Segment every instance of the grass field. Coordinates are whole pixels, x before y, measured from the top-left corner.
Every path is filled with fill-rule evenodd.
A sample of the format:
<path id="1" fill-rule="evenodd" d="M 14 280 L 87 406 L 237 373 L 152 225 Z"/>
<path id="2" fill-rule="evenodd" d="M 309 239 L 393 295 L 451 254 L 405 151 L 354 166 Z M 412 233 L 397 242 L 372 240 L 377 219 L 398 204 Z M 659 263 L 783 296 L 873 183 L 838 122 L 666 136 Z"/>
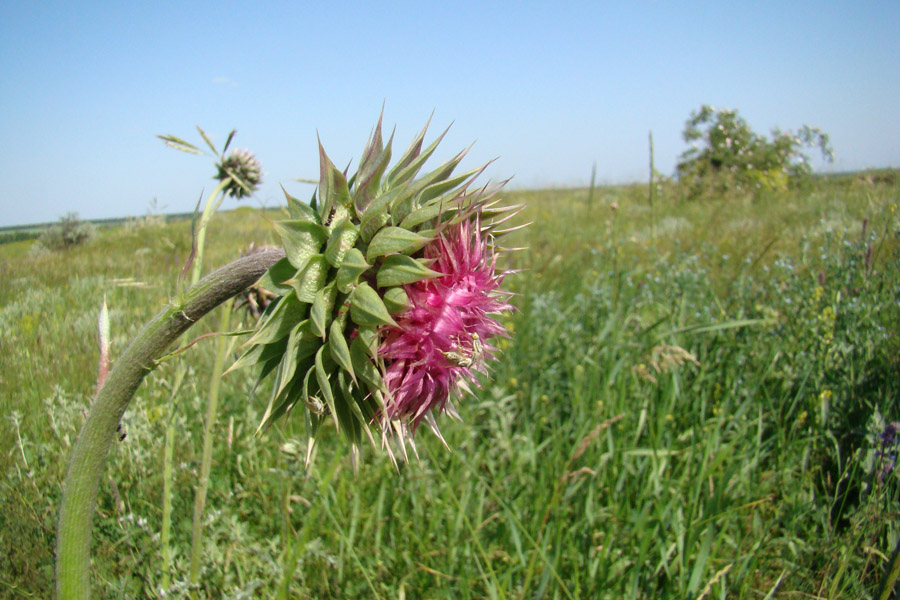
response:
<path id="1" fill-rule="evenodd" d="M 441 421 L 450 452 L 425 430 L 416 438 L 420 458 L 395 470 L 385 456 L 369 447 L 356 474 L 338 436 L 326 436 L 309 471 L 293 449 L 305 443 L 303 419 L 289 419 L 258 438 L 253 435 L 269 395 L 264 389 L 251 396 L 252 374 L 231 373 L 223 380 L 206 512 L 200 598 L 865 598 L 876 594 L 900 539 L 899 478 L 892 466 L 898 443 L 882 433 L 900 414 L 900 184 L 848 176 L 777 194 L 682 203 L 663 185 L 651 210 L 646 186 L 578 190 L 515 191 L 506 195 L 510 202 L 528 202 L 522 221 L 534 221 L 507 243 L 528 248 L 511 255 L 509 267 L 522 271 L 508 280 L 519 309 L 506 323 L 515 334 L 479 395 L 458 404 L 464 422 Z M 113 362 L 134 334 L 169 299 L 190 246 L 190 224 L 178 223 L 101 229 L 89 244 L 61 253 L 33 252 L 29 241 L 0 245 L 0 469 L 0 597 L 45 598 L 52 591 L 55 525 L 68 453 L 93 393 L 97 368 L 96 316 L 105 295 L 110 311 Z M 195 484 L 199 475 L 206 391 L 213 373 L 215 342 L 200 342 L 187 353 L 188 377 L 171 404 L 172 362 L 148 377 L 124 418 L 127 438 L 115 446 L 101 489 L 94 529 L 93 578 L 97 598 L 186 597 Z M 278 215 L 241 207 L 214 217 L 203 264 L 216 267 L 238 257 L 249 243 L 275 243 L 270 221 Z M 176 428 L 170 571 L 162 558 L 163 440 L 171 405 Z M 214 313 L 188 335 L 215 331 L 221 313 Z"/>

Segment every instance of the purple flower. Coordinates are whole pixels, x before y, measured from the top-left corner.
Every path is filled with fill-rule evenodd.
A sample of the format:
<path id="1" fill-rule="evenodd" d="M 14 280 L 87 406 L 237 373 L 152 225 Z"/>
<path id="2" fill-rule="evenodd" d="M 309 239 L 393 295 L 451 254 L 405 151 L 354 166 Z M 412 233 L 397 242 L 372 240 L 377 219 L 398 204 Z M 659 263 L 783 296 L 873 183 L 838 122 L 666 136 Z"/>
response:
<path id="1" fill-rule="evenodd" d="M 496 348 L 488 342 L 489 338 L 506 334 L 506 329 L 494 317 L 513 308 L 506 300 L 506 294 L 498 289 L 506 273 L 497 271 L 494 248 L 482 233 L 480 220 L 477 215 L 444 228 L 437 238 L 424 248 L 424 257 L 435 260 L 430 268 L 443 275 L 404 286 L 410 306 L 394 318 L 398 326 L 382 329 L 383 341 L 378 352 L 385 365 L 384 380 L 388 393 L 382 415 L 383 425 L 394 419 L 411 422 L 413 431 L 431 410 L 456 415 L 451 399 L 471 390 L 469 383 L 478 386 L 476 372 L 487 373 L 485 362 L 493 359 Z"/>
<path id="2" fill-rule="evenodd" d="M 893 445 L 897 440 L 897 434 L 900 433 L 900 422 L 893 422 L 886 425 L 884 431 L 878 435 L 881 439 L 883 448 Z"/>

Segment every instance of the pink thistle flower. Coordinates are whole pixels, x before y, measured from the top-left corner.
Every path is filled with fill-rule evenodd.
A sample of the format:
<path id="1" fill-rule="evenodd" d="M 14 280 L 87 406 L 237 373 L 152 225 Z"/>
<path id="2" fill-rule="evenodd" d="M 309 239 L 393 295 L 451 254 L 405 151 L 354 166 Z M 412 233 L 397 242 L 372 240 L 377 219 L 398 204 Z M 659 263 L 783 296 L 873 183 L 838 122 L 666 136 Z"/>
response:
<path id="1" fill-rule="evenodd" d="M 507 272 L 497 273 L 495 251 L 481 231 L 480 218 L 474 217 L 446 227 L 435 240 L 424 248 L 424 256 L 435 261 L 430 267 L 443 275 L 404 286 L 411 306 L 394 318 L 398 327 L 385 327 L 379 353 L 385 364 L 384 380 L 388 393 L 382 416 L 385 432 L 389 421 L 396 419 L 412 423 L 413 430 L 433 410 L 438 414 L 445 411 L 457 417 L 451 400 L 470 390 L 469 383 L 479 387 L 475 372 L 487 373 L 485 361 L 494 359 L 495 347 L 488 343 L 489 338 L 507 334 L 506 329 L 494 317 L 513 308 L 505 299 L 506 293 L 498 289 Z"/>

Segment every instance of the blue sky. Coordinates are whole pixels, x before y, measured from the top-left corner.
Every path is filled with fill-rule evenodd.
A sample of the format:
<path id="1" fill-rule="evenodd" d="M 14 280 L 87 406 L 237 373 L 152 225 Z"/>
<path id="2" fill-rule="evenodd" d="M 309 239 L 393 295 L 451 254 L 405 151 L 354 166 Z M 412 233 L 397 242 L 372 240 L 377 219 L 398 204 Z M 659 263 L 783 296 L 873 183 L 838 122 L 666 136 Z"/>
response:
<path id="1" fill-rule="evenodd" d="M 87 219 L 144 214 L 154 199 L 169 212 L 192 210 L 202 189 L 211 190 L 212 160 L 168 150 L 154 135 L 172 133 L 199 144 L 194 125 L 201 125 L 219 145 L 233 127 L 238 131 L 233 147 L 246 147 L 259 156 L 266 180 L 251 204 L 273 206 L 283 202 L 279 182 L 300 197 L 308 196 L 313 188 L 292 179 L 317 175 L 317 132 L 336 165 L 357 159 L 384 103 L 386 128 L 397 127 L 397 146 L 404 148 L 433 112 L 432 136 L 454 122 L 437 160 L 476 142 L 463 168 L 498 157 L 487 173 L 494 181 L 512 176 L 515 187 L 587 185 L 595 161 L 600 182 L 644 181 L 648 168 L 647 132 L 653 130 L 657 170 L 670 174 L 685 145 L 679 135 L 690 112 L 704 103 L 738 109 L 758 132 L 816 124 L 830 134 L 837 161 L 825 169 L 840 170 L 900 165 L 900 2 L 619 3 L 579 2 L 330 3 L 32 2 L 5 0 L 0 11 L 0 225 L 53 221 L 72 210 Z"/>

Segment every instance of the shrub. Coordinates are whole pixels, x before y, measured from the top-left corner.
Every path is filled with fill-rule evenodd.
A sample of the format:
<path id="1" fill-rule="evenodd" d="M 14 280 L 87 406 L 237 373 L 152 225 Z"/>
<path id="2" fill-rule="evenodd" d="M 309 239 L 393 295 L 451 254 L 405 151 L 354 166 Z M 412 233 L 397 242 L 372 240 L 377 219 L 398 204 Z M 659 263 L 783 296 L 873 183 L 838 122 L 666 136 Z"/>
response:
<path id="1" fill-rule="evenodd" d="M 39 237 L 39 244 L 49 250 L 65 250 L 82 244 L 90 240 L 94 234 L 94 228 L 91 223 L 82 221 L 78 218 L 78 214 L 69 212 L 65 217 L 61 217 L 59 222 L 48 229 Z"/>
<path id="2" fill-rule="evenodd" d="M 784 190 L 797 179 L 811 172 L 809 157 L 802 151 L 806 148 L 818 147 L 826 161 L 831 161 L 833 157 L 828 135 L 817 128 L 805 125 L 795 132 L 773 129 L 770 139 L 754 132 L 736 110 L 715 108 L 704 104 L 686 122 L 682 137 L 693 146 L 683 153 L 676 169 L 680 181 L 687 187 L 688 195 L 694 197 L 710 194 L 720 194 L 728 190 L 747 191 L 775 191 Z"/>

